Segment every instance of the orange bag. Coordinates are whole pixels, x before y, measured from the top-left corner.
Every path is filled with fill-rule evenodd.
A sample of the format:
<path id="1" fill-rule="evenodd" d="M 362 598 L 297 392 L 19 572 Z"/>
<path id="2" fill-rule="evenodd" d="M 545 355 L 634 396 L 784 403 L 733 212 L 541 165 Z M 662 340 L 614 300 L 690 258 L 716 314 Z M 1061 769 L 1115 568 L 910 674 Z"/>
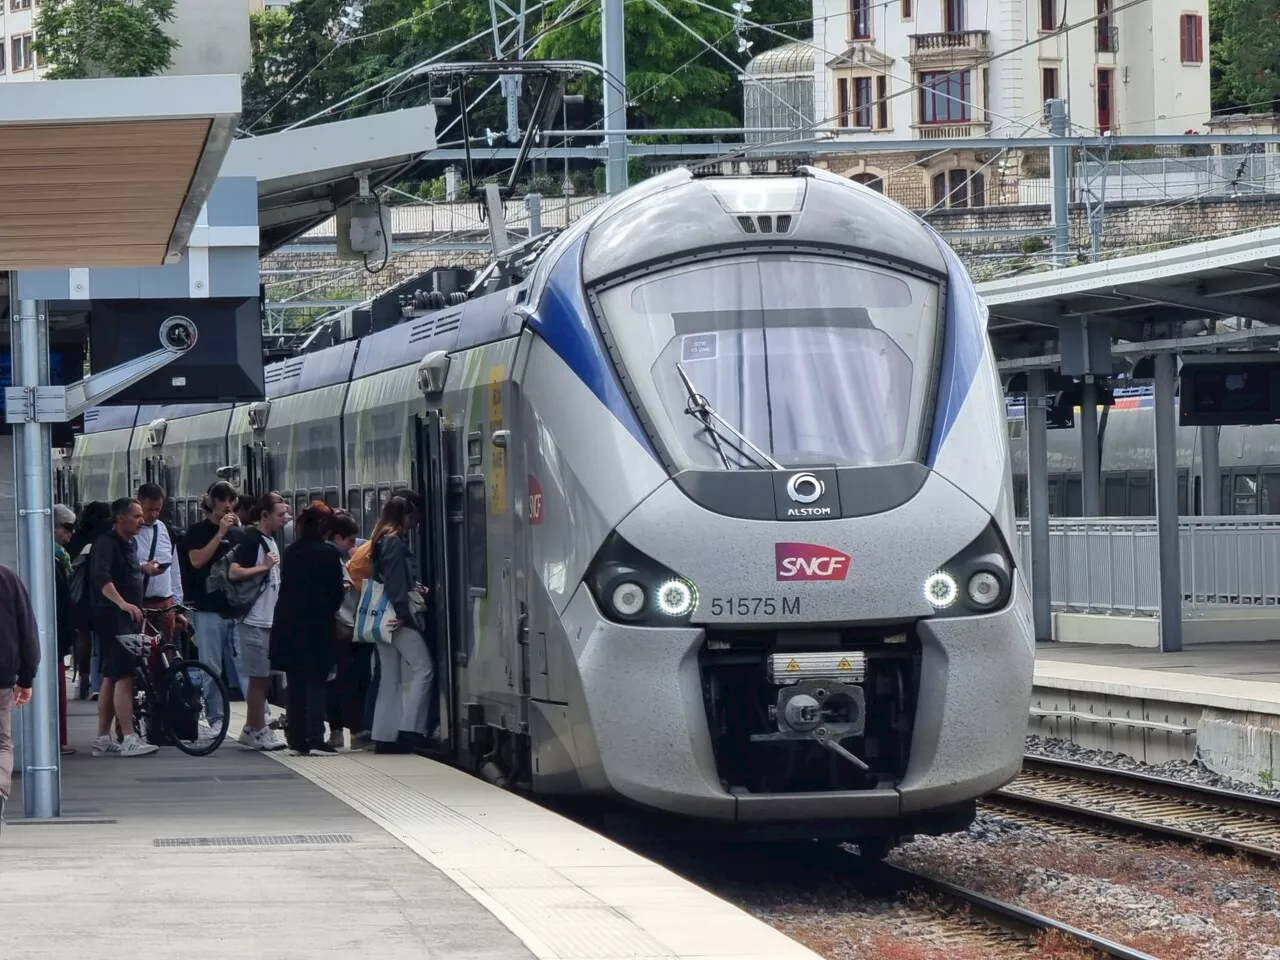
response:
<path id="1" fill-rule="evenodd" d="M 358 592 L 362 589 L 364 581 L 371 576 L 373 563 L 373 541 L 366 541 L 354 550 L 347 562 L 347 570 L 354 589 Z"/>

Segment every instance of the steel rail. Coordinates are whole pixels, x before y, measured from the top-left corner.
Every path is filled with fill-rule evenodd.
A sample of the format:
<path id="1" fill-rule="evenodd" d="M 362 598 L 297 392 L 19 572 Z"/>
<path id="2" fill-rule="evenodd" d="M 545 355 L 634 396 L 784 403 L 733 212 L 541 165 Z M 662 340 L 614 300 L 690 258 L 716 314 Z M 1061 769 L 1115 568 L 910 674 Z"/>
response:
<path id="1" fill-rule="evenodd" d="M 1024 777 L 993 793 L 988 804 L 1032 815 L 1045 810 L 1058 814 L 1230 852 L 1241 852 L 1273 861 L 1280 860 L 1280 800 L 1078 762 L 1028 756 L 1024 764 Z M 1092 803 L 1088 797 L 1070 796 L 1072 792 L 1099 787 L 1118 791 Z M 1226 819 L 1216 832 L 1206 832 L 1202 821 L 1215 816 Z M 1154 808 L 1156 819 L 1144 815 Z"/>
<path id="2" fill-rule="evenodd" d="M 1022 934 L 1054 931 L 1117 960 L 1158 960 L 1151 955 L 1027 909 L 985 895 L 920 872 L 888 863 L 880 863 L 874 872 L 889 880 L 901 891 L 915 888 L 939 894 L 947 898 L 960 901 L 997 926 Z"/>

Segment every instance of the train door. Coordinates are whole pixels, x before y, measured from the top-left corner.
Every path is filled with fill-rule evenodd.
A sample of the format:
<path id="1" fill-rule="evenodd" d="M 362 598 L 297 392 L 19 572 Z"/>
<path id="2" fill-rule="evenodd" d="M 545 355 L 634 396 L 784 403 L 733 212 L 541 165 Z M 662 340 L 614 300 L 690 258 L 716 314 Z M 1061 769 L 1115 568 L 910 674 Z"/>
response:
<path id="1" fill-rule="evenodd" d="M 260 497 L 274 488 L 274 474 L 272 458 L 264 442 L 258 441 L 245 446 L 243 455 L 244 469 L 244 493 L 254 497 Z"/>
<path id="2" fill-rule="evenodd" d="M 423 581 L 429 589 L 426 639 L 436 665 L 437 701 L 433 706 L 431 721 L 438 720 L 441 742 L 453 757 L 459 748 L 456 728 L 458 679 L 457 667 L 466 665 L 466 655 L 454 639 L 463 637 L 461 613 L 467 608 L 457 592 L 459 587 L 465 588 L 461 480 L 452 464 L 453 432 L 445 429 L 440 414 L 434 411 L 412 418 L 412 434 L 414 438 L 413 485 L 425 502 L 424 515 L 419 526 L 417 548 Z"/>

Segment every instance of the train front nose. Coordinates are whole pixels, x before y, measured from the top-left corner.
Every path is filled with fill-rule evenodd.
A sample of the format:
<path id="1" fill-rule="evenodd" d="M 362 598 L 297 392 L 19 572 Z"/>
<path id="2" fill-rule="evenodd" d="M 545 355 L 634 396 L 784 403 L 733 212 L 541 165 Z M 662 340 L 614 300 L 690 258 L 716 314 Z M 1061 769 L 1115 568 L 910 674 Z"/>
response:
<path id="1" fill-rule="evenodd" d="M 628 624 L 614 607 L 608 578 L 584 585 L 565 612 L 567 626 L 584 640 L 579 666 L 605 778 L 614 790 L 640 803 L 683 814 L 758 824 L 922 820 L 904 833 L 952 824 L 946 811 L 994 788 L 1016 773 L 1026 719 L 1018 698 L 1029 686 L 1033 653 L 1027 634 L 1026 598 L 1015 573 L 998 609 L 982 615 L 961 607 L 938 609 L 926 592 L 941 567 L 957 572 L 948 578 L 968 584 L 957 563 L 988 547 L 989 516 L 946 480 L 930 474 L 917 496 L 893 512 L 858 519 L 808 524 L 736 522 L 692 503 L 674 482 L 659 489 L 618 527 L 613 547 L 623 559 L 597 566 L 624 570 L 640 584 L 684 583 L 696 606 L 686 615 L 654 614 Z M 809 559 L 805 564 L 785 564 L 788 555 Z"/>

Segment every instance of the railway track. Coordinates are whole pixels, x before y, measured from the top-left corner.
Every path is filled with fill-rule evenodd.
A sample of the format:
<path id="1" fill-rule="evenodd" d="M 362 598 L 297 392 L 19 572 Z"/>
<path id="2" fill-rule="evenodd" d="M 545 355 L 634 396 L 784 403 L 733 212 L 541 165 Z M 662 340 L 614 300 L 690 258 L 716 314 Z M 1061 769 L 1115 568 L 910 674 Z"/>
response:
<path id="1" fill-rule="evenodd" d="M 918 890 L 959 908 L 966 923 L 971 925 L 974 921 L 1032 942 L 1042 934 L 1053 933 L 1093 950 L 1100 956 L 1126 960 L 1156 960 L 1150 955 L 1046 916 L 913 870 L 882 862 L 871 872 L 877 880 L 886 880 L 900 893 Z"/>
<path id="2" fill-rule="evenodd" d="M 1270 860 L 1280 860 L 1280 800 L 1065 760 L 1027 756 L 1020 778 L 988 797 L 988 805 L 1000 810 L 1039 816 L 1047 815 L 1193 843 L 1221 850 L 1245 853 Z"/>

